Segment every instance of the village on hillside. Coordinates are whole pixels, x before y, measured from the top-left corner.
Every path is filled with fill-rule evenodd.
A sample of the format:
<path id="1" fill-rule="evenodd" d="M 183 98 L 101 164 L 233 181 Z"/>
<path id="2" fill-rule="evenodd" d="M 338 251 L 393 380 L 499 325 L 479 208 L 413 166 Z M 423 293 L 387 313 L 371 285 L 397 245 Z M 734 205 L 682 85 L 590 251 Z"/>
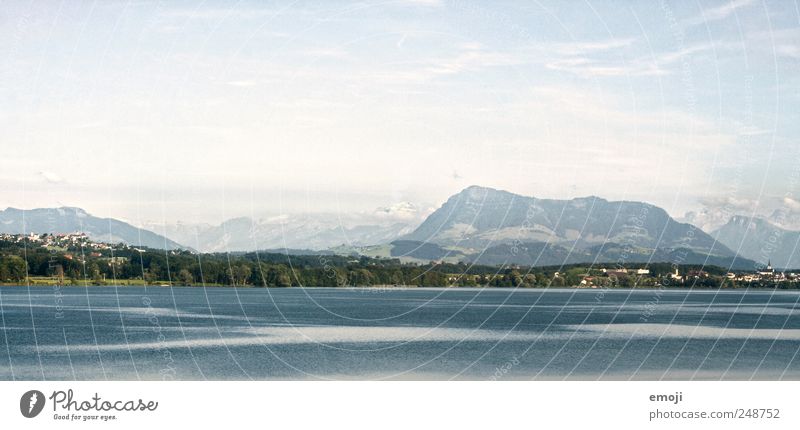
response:
<path id="1" fill-rule="evenodd" d="M 702 269 L 690 269 L 681 273 L 680 269 L 676 267 L 669 273 L 659 276 L 654 276 L 648 268 L 629 269 L 622 267 L 593 269 L 588 273 L 584 274 L 577 286 L 581 288 L 597 288 L 601 286 L 606 286 L 611 282 L 629 278 L 634 278 L 634 285 L 641 286 L 648 284 L 646 278 L 665 278 L 669 281 L 664 284 L 681 285 L 699 285 L 704 286 L 709 285 L 708 281 L 712 281 L 712 285 L 723 286 L 725 281 L 738 284 L 749 284 L 754 283 L 763 284 L 772 283 L 776 284 L 785 282 L 796 283 L 800 282 L 800 272 L 786 272 L 775 270 L 768 261 L 767 266 L 753 271 L 730 271 L 721 276 Z M 556 276 L 562 276 L 561 272 L 556 272 Z"/>
<path id="2" fill-rule="evenodd" d="M 49 249 L 53 251 L 83 250 L 88 257 L 104 257 L 104 252 L 107 254 L 116 249 L 130 249 L 145 253 L 145 249 L 133 247 L 124 243 L 113 244 L 91 240 L 87 234 L 82 232 L 76 232 L 74 233 L 56 233 L 52 234 L 44 233 L 14 234 L 0 233 L 0 242 L 14 243 L 19 244 L 30 244 L 34 246 L 41 246 Z M 76 259 L 80 260 L 82 256 L 77 256 L 70 252 L 65 252 L 64 255 L 68 260 Z"/>

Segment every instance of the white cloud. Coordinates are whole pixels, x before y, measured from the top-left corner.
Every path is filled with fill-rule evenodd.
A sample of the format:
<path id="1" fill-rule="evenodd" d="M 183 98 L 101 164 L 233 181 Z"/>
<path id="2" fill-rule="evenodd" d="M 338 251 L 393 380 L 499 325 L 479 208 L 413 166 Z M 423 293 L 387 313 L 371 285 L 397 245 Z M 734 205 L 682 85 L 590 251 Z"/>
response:
<path id="1" fill-rule="evenodd" d="M 349 55 L 347 51 L 341 47 L 326 47 L 322 48 L 314 48 L 302 51 L 302 54 L 313 59 L 322 58 L 343 58 Z"/>
<path id="2" fill-rule="evenodd" d="M 607 52 L 601 57 L 593 58 L 588 55 L 591 51 L 590 47 L 594 46 L 596 50 L 602 51 L 614 48 L 624 48 L 631 45 L 632 39 L 612 40 L 604 42 L 580 44 L 568 49 L 555 48 L 551 51 L 561 56 L 545 64 L 548 69 L 562 71 L 588 78 L 597 77 L 604 77 L 661 76 L 668 75 L 674 72 L 668 67 L 687 57 L 716 48 L 711 44 L 701 44 L 693 45 L 677 51 L 669 51 L 657 53 L 649 56 L 636 56 L 629 59 L 624 55 L 609 56 Z"/>
<path id="3" fill-rule="evenodd" d="M 425 69 L 434 75 L 451 74 L 458 73 L 464 71 L 492 67 L 517 65 L 523 63 L 519 57 L 505 53 L 497 52 L 493 52 L 471 48 L 454 57 L 446 58 L 435 60 Z"/>
<path id="4" fill-rule="evenodd" d="M 784 197 L 783 202 L 785 206 L 791 210 L 796 212 L 800 212 L 800 201 L 797 200 L 790 197 Z"/>
<path id="5" fill-rule="evenodd" d="M 425 83 L 437 78 L 455 75 L 466 72 L 476 72 L 487 68 L 519 66 L 529 61 L 525 56 L 517 53 L 484 49 L 481 45 L 472 43 L 459 45 L 457 53 L 450 55 L 424 58 L 411 62 L 406 66 L 391 69 L 383 68 L 377 69 L 367 68 L 364 72 L 357 74 L 359 81 L 363 84 L 370 81 L 374 84 L 383 86 L 388 85 L 420 84 Z"/>
<path id="6" fill-rule="evenodd" d="M 713 196 L 700 198 L 698 202 L 701 206 L 699 210 L 687 212 L 681 221 L 690 223 L 709 233 L 726 224 L 733 215 L 745 215 L 749 216 L 759 207 L 759 202 L 755 200 L 746 198 L 731 196 Z"/>
<path id="7" fill-rule="evenodd" d="M 705 21 L 714 20 L 720 20 L 726 18 L 740 8 L 753 4 L 756 0 L 734 0 L 718 7 L 707 10 L 703 13 Z"/>
<path id="8" fill-rule="evenodd" d="M 404 2 L 408 4 L 415 5 L 433 7 L 438 7 L 443 6 L 444 3 L 443 0 L 404 0 Z"/>
<path id="9" fill-rule="evenodd" d="M 226 82 L 226 85 L 237 87 L 252 87 L 257 85 L 257 82 L 252 80 L 232 80 L 234 81 L 230 81 Z"/>
<path id="10" fill-rule="evenodd" d="M 64 179 L 56 173 L 48 171 L 39 171 L 38 174 L 39 176 L 49 183 L 54 184 L 59 184 L 64 182 Z"/>
<path id="11" fill-rule="evenodd" d="M 670 74 L 669 72 L 655 64 L 632 61 L 625 63 L 610 61 L 600 62 L 584 58 L 570 58 L 563 60 L 558 60 L 545 64 L 548 69 L 567 72 L 586 78 L 599 77 L 634 76 L 658 76 Z"/>
<path id="12" fill-rule="evenodd" d="M 694 54 L 714 49 L 717 46 L 707 43 L 699 44 L 686 47 L 677 51 L 670 51 L 659 54 L 652 60 L 654 63 L 662 66 L 665 65 L 673 64 L 681 60 Z"/>
<path id="13" fill-rule="evenodd" d="M 629 47 L 636 41 L 632 38 L 614 38 L 610 39 L 597 41 L 576 41 L 565 43 L 553 43 L 543 45 L 548 52 L 555 53 L 564 56 L 569 56 L 593 53 Z"/>
<path id="14" fill-rule="evenodd" d="M 379 219 L 385 220 L 410 221 L 420 221 L 432 211 L 430 210 L 424 210 L 410 202 L 400 202 L 390 206 L 377 208 L 372 214 Z"/>
<path id="15" fill-rule="evenodd" d="M 755 3 L 755 0 L 734 0 L 714 8 L 704 10 L 699 14 L 685 21 L 686 26 L 691 26 L 707 24 L 716 21 L 722 20 L 728 17 L 739 9 Z M 702 3 L 698 3 L 702 6 Z"/>
<path id="16" fill-rule="evenodd" d="M 792 60 L 800 59 L 800 44 L 797 43 L 800 38 L 800 28 L 794 27 L 788 28 L 771 28 L 767 30 L 755 31 L 751 31 L 746 34 L 748 46 L 755 47 L 751 52 L 766 54 L 770 56 L 774 55 Z M 744 49 L 740 42 L 739 49 Z"/>
<path id="17" fill-rule="evenodd" d="M 736 131 L 737 135 L 742 136 L 761 136 L 765 135 L 774 134 L 776 130 L 771 130 L 750 125 L 745 125 L 741 124 L 736 126 Z"/>
<path id="18" fill-rule="evenodd" d="M 789 45 L 785 44 L 783 45 L 777 45 L 775 48 L 777 54 L 781 56 L 790 58 L 795 59 L 800 59 L 800 48 L 796 45 Z"/>

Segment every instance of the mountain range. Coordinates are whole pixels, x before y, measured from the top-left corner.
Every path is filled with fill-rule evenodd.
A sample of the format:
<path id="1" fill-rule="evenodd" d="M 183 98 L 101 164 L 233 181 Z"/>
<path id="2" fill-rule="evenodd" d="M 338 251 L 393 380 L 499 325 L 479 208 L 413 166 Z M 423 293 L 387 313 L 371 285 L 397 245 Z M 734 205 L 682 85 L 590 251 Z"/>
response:
<path id="1" fill-rule="evenodd" d="M 532 198 L 489 188 L 472 186 L 451 197 L 413 232 L 401 238 L 405 256 L 416 257 L 418 251 L 409 243 L 426 244 L 425 256 L 432 255 L 430 244 L 438 245 L 444 258 L 450 257 L 449 252 L 457 259 L 482 264 L 548 265 L 584 262 L 674 262 L 682 264 L 715 264 L 739 268 L 752 265 L 752 261 L 737 257 L 736 253 L 701 230 L 689 224 L 677 222 L 662 209 L 647 203 L 626 201 L 613 202 L 594 196 L 564 200 Z"/>
<path id="2" fill-rule="evenodd" d="M 662 209 L 646 203 L 625 201 L 611 202 L 595 196 L 567 200 L 539 199 L 483 187 L 472 186 L 451 197 L 413 232 L 403 239 L 478 249 L 497 243 L 515 242 L 542 242 L 570 247 L 584 248 L 609 242 L 647 248 L 683 248 L 696 249 L 719 255 L 733 255 L 732 251 L 719 244 L 711 237 L 691 225 L 677 222 Z"/>
<path id="3" fill-rule="evenodd" d="M 202 224 L 146 224 L 147 227 L 191 248 L 204 252 L 232 252 L 274 249 L 303 249 L 317 251 L 343 245 L 358 247 L 388 242 L 413 230 L 413 224 L 391 220 L 384 222 L 377 222 L 371 219 L 332 214 L 315 214 L 313 215 L 287 215 L 256 219 L 248 217 L 233 218 L 218 225 Z"/>
<path id="4" fill-rule="evenodd" d="M 772 266 L 780 268 L 800 268 L 800 232 L 787 230 L 764 218 L 743 216 L 732 216 L 726 224 L 711 233 L 718 241 L 725 244 L 739 254 L 764 265 L 771 263 Z"/>
<path id="5" fill-rule="evenodd" d="M 180 243 L 202 252 L 233 252 L 272 249 L 276 250 L 289 249 L 321 251 L 336 247 L 358 247 L 386 243 L 411 232 L 425 216 L 427 212 L 408 202 L 402 202 L 389 207 L 382 207 L 366 213 L 340 213 L 286 214 L 258 217 L 239 217 L 227 220 L 218 225 L 177 223 L 173 224 L 157 223 L 145 223 L 143 227 L 162 234 Z"/>
<path id="6" fill-rule="evenodd" d="M 471 186 L 452 196 L 433 212 L 422 210 L 407 202 L 369 213 L 349 214 L 312 214 L 233 218 L 220 224 L 148 223 L 138 227 L 114 219 L 95 217 L 78 208 L 20 210 L 11 208 L 0 212 L 0 233 L 84 231 L 96 241 L 118 242 L 164 249 L 186 248 L 203 252 L 227 252 L 270 250 L 294 253 L 331 253 L 394 257 L 413 262 L 437 260 L 483 264 L 553 265 L 588 262 L 607 263 L 673 262 L 680 264 L 711 264 L 738 269 L 751 269 L 770 260 L 775 267 L 800 267 L 800 257 L 794 252 L 800 233 L 779 227 L 770 219 L 736 216 L 709 234 L 691 224 L 677 221 L 661 208 L 644 202 L 628 201 L 611 201 L 595 196 L 561 200 L 530 197 L 485 187 Z M 771 218 L 787 216 L 776 212 Z"/>

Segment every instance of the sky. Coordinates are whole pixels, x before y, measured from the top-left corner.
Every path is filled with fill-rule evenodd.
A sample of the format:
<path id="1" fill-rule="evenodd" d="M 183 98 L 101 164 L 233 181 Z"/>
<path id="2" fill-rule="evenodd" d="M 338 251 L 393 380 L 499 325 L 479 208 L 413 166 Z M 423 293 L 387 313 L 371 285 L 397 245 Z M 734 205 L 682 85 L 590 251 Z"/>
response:
<path id="1" fill-rule="evenodd" d="M 691 211 L 763 211 L 800 201 L 800 8 L 796 1 L 446 1 L 308 2 L 296 1 L 114 2 L 66 1 L 4 1 L 0 13 L 0 207 L 79 206 L 94 214 L 139 223 L 152 220 L 218 223 L 231 217 L 304 212 L 366 212 L 408 201 L 421 208 L 434 208 L 468 185 L 481 185 L 544 198 L 567 198 L 595 195 L 612 200 L 642 200 L 661 206 L 675 217 Z"/>

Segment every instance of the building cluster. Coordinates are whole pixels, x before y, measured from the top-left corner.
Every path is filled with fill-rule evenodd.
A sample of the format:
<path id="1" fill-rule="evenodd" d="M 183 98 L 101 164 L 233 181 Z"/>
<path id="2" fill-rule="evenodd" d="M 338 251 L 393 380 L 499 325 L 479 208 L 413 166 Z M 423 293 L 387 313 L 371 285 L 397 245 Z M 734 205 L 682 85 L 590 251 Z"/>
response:
<path id="1" fill-rule="evenodd" d="M 86 233 L 79 232 L 73 233 L 56 233 L 52 234 L 44 233 L 14 234 L 4 233 L 0 233 L 0 240 L 8 242 L 23 244 L 24 243 L 47 247 L 54 247 L 67 249 L 72 248 L 79 247 L 99 253 L 105 250 L 117 249 L 122 246 L 126 245 L 113 245 L 105 243 L 92 241 Z"/>
<path id="2" fill-rule="evenodd" d="M 599 278 L 616 278 L 632 276 L 636 276 L 638 277 L 650 275 L 650 270 L 646 268 L 632 269 L 628 269 L 623 267 L 607 268 L 603 267 L 598 269 L 595 275 L 588 274 L 583 275 L 579 285 L 577 286 L 584 288 L 596 288 L 599 280 Z M 555 277 L 560 277 L 564 275 L 559 272 L 555 272 Z"/>
<path id="3" fill-rule="evenodd" d="M 740 283 L 768 283 L 791 282 L 800 282 L 800 273 L 776 271 L 769 261 L 766 267 L 753 271 L 728 272 L 724 276 L 713 275 L 703 270 L 689 270 L 682 272 L 676 267 L 673 271 L 664 276 L 674 283 L 690 283 L 702 280 L 722 280 L 722 278 Z M 615 268 L 611 269 L 601 268 L 594 275 L 584 274 L 578 286 L 584 288 L 596 288 L 602 279 L 615 278 L 620 278 L 631 276 L 638 278 L 640 282 L 648 277 L 652 278 L 648 269 L 635 269 Z M 556 277 L 561 276 L 560 272 L 556 272 Z"/>
<path id="4" fill-rule="evenodd" d="M 115 256 L 113 251 L 117 250 L 130 249 L 142 253 L 146 251 L 123 243 L 111 244 L 93 241 L 87 234 L 80 232 L 72 233 L 36 234 L 38 233 L 18 234 L 0 233 L 0 241 L 35 247 L 42 247 L 53 250 L 61 251 L 63 256 L 66 260 L 75 261 L 85 265 L 87 258 L 95 258 L 107 263 L 109 266 L 123 264 L 129 259 L 123 256 Z"/>
<path id="5" fill-rule="evenodd" d="M 747 282 L 800 282 L 800 273 L 794 272 L 787 272 L 777 271 L 771 266 L 771 262 L 768 262 L 767 266 L 752 272 L 748 272 L 734 273 L 730 272 L 726 274 L 726 278 L 736 281 Z"/>

